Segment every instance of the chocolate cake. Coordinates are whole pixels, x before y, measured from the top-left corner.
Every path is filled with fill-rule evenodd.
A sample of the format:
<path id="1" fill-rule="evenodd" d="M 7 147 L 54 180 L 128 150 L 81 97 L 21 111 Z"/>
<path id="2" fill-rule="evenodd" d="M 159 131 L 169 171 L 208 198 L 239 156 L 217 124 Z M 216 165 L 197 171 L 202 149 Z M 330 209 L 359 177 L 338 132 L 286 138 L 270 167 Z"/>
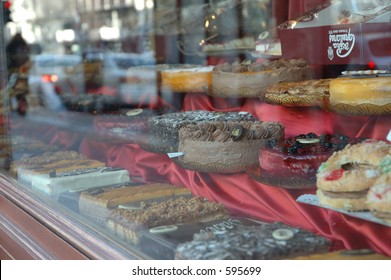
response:
<path id="1" fill-rule="evenodd" d="M 176 250 L 175 258 L 182 260 L 199 260 L 204 259 L 229 260 L 256 259 L 269 260 L 286 259 L 311 254 L 327 252 L 329 247 L 329 241 L 325 238 L 301 229 L 288 226 L 282 223 L 277 222 L 270 224 L 264 224 L 257 226 L 250 226 L 242 227 L 232 231 L 226 231 L 204 234 L 196 234 L 193 240 L 179 245 Z"/>
<path id="2" fill-rule="evenodd" d="M 184 168 L 202 172 L 211 172 L 228 173 L 243 172 L 247 166 L 258 165 L 258 152 L 263 142 L 267 139 L 280 139 L 284 137 L 284 126 L 278 123 L 271 122 L 249 121 L 215 121 L 192 125 L 187 125 L 181 128 L 179 132 L 179 144 L 178 151 L 185 154 L 174 160 L 177 164 Z"/>
<path id="3" fill-rule="evenodd" d="M 124 240 L 134 244 L 139 244 L 141 236 L 143 231 L 153 228 L 163 226 L 182 224 L 201 222 L 205 222 L 228 217 L 230 212 L 221 204 L 212 202 L 200 197 L 188 197 L 183 196 L 158 202 L 149 202 L 141 203 L 139 209 L 135 208 L 127 209 L 119 207 L 111 212 L 107 221 L 106 228 L 113 233 Z"/>
<path id="4" fill-rule="evenodd" d="M 182 243 L 190 241 L 193 239 L 194 234 L 204 234 L 225 231 L 231 231 L 245 226 L 256 225 L 261 222 L 245 218 L 233 217 L 228 217 L 230 218 L 221 219 L 208 222 L 201 222 L 189 224 L 184 224 L 163 226 L 152 228 L 143 232 L 140 243 L 140 247 L 141 251 L 147 254 L 154 259 L 174 259 L 176 247 Z"/>
<path id="5" fill-rule="evenodd" d="M 192 111 L 171 113 L 153 117 L 148 120 L 148 138 L 145 144 L 140 145 L 148 151 L 159 153 L 165 153 L 176 152 L 178 151 L 179 135 L 178 136 L 179 129 L 185 125 L 192 124 L 198 124 L 203 122 L 222 121 L 255 121 L 256 119 L 254 116 L 246 112 L 219 112 L 198 110 L 196 111 Z"/>

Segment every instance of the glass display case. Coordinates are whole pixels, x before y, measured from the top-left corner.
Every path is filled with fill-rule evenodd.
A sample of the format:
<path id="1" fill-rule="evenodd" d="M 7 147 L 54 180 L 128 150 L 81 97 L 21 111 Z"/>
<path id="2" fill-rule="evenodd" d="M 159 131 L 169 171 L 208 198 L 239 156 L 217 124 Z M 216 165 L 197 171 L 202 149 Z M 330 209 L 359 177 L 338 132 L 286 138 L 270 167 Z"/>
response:
<path id="1" fill-rule="evenodd" d="M 227 0 L 190 1 L 172 0 L 11 0 L 2 2 L 0 78 L 1 99 L 0 254 L 1 259 L 240 259 L 389 259 L 391 255 L 391 62 L 390 17 L 391 1 Z"/>

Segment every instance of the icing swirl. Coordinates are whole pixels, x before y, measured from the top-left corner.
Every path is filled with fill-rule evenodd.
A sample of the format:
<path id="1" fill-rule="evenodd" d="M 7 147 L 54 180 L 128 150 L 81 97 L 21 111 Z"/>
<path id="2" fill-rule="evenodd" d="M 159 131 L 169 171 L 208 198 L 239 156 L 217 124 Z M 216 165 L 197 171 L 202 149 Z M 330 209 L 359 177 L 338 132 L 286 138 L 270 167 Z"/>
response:
<path id="1" fill-rule="evenodd" d="M 195 125 L 193 124 L 189 124 L 182 128 L 180 133 L 182 139 L 192 139 L 198 141 L 209 141 L 220 142 L 237 141 L 238 138 L 233 139 L 232 131 L 238 126 L 242 127 L 240 138 L 240 141 L 247 141 L 274 138 L 280 138 L 284 136 L 284 128 L 282 124 L 271 122 L 265 122 L 263 123 L 258 121 L 250 122 L 241 121 L 239 122 L 216 121 L 214 122 L 206 122 Z"/>

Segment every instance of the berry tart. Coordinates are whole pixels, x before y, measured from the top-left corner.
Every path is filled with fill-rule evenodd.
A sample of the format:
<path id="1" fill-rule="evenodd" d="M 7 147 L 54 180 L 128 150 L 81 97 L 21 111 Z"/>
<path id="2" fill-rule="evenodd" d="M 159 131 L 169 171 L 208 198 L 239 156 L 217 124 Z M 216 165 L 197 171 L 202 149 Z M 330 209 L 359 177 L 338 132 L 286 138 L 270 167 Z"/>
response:
<path id="1" fill-rule="evenodd" d="M 320 165 L 328 159 L 334 151 L 341 150 L 348 144 L 363 141 L 360 139 L 350 138 L 344 135 L 336 135 L 326 134 L 318 135 L 314 133 L 308 133 L 286 138 L 282 140 L 278 140 L 274 139 L 266 141 L 264 145 L 260 148 L 259 157 L 260 168 L 257 175 L 254 169 L 250 170 L 249 175 L 262 183 L 274 186 L 290 189 L 316 188 L 316 173 Z"/>

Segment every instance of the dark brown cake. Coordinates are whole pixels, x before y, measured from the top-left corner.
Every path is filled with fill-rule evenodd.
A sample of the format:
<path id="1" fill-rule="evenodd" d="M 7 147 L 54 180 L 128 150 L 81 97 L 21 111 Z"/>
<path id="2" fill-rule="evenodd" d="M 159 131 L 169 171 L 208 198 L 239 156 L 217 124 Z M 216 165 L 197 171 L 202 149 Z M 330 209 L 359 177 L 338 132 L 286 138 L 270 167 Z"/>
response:
<path id="1" fill-rule="evenodd" d="M 329 241 L 325 238 L 301 229 L 288 226 L 282 223 L 273 223 L 271 224 L 263 224 L 259 226 L 254 226 L 242 227 L 233 231 L 226 231 L 204 234 L 195 234 L 193 241 L 184 243 L 179 245 L 176 250 L 175 258 L 185 260 L 218 259 L 259 259 L 268 260 L 285 259 L 317 253 L 328 252 Z"/>

